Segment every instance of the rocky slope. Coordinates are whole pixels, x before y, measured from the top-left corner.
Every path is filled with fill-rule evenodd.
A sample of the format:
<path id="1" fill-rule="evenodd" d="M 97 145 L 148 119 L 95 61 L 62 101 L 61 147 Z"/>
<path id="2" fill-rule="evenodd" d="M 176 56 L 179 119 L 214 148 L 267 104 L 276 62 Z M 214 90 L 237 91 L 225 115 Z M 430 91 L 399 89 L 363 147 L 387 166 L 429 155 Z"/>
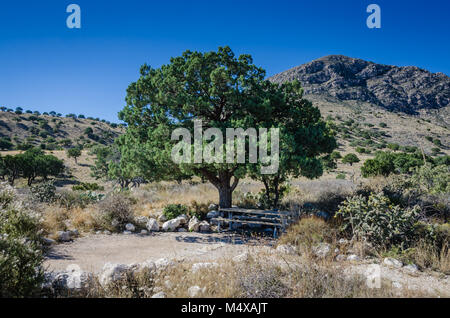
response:
<path id="1" fill-rule="evenodd" d="M 441 110 L 447 112 L 450 102 L 450 78 L 442 73 L 432 73 L 414 66 L 402 67 L 384 65 L 339 55 L 330 55 L 291 69 L 269 78 L 273 82 L 280 83 L 288 81 L 299 80 L 305 89 L 305 94 L 323 95 L 331 96 L 340 100 L 354 100 L 372 103 L 390 111 L 397 111 L 409 114 L 416 114 L 421 110 Z"/>

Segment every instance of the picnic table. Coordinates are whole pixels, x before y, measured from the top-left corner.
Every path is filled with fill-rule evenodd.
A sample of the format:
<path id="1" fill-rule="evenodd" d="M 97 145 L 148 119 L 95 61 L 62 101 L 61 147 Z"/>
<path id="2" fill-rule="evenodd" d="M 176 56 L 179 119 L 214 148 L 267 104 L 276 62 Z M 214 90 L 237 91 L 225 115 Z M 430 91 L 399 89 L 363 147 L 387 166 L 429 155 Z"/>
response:
<path id="1" fill-rule="evenodd" d="M 269 210 L 246 209 L 242 208 L 219 208 L 219 212 L 223 213 L 225 217 L 212 218 L 213 221 L 217 222 L 219 232 L 221 223 L 228 223 L 230 231 L 234 223 L 250 225 L 260 225 L 274 228 L 273 229 L 273 233 L 274 237 L 277 237 L 278 231 L 284 232 L 286 228 L 292 220 L 292 213 L 287 211 Z"/>

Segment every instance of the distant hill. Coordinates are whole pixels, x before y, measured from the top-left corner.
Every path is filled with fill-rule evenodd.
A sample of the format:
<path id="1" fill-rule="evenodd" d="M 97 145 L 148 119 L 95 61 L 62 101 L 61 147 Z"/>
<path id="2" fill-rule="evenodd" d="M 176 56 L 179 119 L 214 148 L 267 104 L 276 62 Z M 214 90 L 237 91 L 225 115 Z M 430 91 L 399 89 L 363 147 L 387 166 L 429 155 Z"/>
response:
<path id="1" fill-rule="evenodd" d="M 111 144 L 117 136 L 121 134 L 124 130 L 120 125 L 110 123 L 96 119 L 90 118 L 64 117 L 53 115 L 32 114 L 26 113 L 19 114 L 12 111 L 0 111 L 0 139 L 4 142 L 1 144 L 6 145 L 5 140 L 12 143 L 12 149 L 25 149 L 31 146 L 36 146 L 51 150 L 69 148 L 79 144 L 83 145 L 96 144 Z"/>
<path id="2" fill-rule="evenodd" d="M 449 126 L 450 78 L 442 73 L 432 73 L 414 66 L 402 67 L 384 65 L 339 55 L 330 55 L 293 68 L 268 79 L 279 84 L 288 81 L 299 80 L 304 88 L 306 95 L 316 95 L 333 97 L 341 101 L 356 101 L 367 102 L 381 107 L 389 111 L 420 115 L 426 113 L 433 113 L 442 122 Z"/>

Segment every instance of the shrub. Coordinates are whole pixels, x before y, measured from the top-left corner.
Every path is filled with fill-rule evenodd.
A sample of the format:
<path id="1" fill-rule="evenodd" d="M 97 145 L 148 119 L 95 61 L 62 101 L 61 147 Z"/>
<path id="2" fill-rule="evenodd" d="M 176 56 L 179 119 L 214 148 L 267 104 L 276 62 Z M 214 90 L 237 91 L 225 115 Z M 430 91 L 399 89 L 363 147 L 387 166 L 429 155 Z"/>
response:
<path id="1" fill-rule="evenodd" d="M 398 144 L 390 143 L 386 146 L 390 149 L 396 151 L 400 149 L 400 146 Z"/>
<path id="2" fill-rule="evenodd" d="M 72 188 L 72 190 L 77 191 L 103 191 L 105 187 L 101 186 L 100 186 L 96 183 L 88 183 L 82 182 L 82 183 L 75 185 Z"/>
<path id="3" fill-rule="evenodd" d="M 386 128 L 387 126 L 387 124 L 383 122 L 382 122 L 378 125 L 382 128 Z"/>
<path id="4" fill-rule="evenodd" d="M 411 209 L 402 209 L 398 206 L 392 204 L 390 200 L 380 192 L 379 194 L 370 194 L 368 199 L 361 195 L 348 198 L 341 206 L 336 216 L 343 219 L 342 231 L 350 233 L 358 239 L 366 239 L 379 246 L 385 246 L 398 245 L 404 247 L 410 244 L 414 235 L 414 225 L 418 218 L 419 214 L 419 208 L 415 207 Z"/>
<path id="5" fill-rule="evenodd" d="M 0 297 L 23 297 L 36 296 L 43 281 L 44 273 L 42 265 L 43 257 L 39 234 L 39 226 L 38 217 L 34 215 L 21 204 L 17 202 L 14 190 L 10 187 L 4 184 L 0 184 L 0 205 L 2 208 L 0 211 Z"/>
<path id="6" fill-rule="evenodd" d="M 411 177 L 411 182 L 418 188 L 422 189 L 428 193 L 450 193 L 450 167 L 448 166 L 442 165 L 434 167 L 428 163 L 421 167 L 417 167 Z"/>
<path id="7" fill-rule="evenodd" d="M 187 206 L 180 204 L 169 204 L 164 207 L 163 214 L 168 220 L 173 219 L 183 214 L 189 214 L 189 209 Z"/>
<path id="8" fill-rule="evenodd" d="M 337 175 L 336 178 L 337 179 L 343 180 L 347 178 L 346 177 L 345 174 L 341 173 Z"/>
<path id="9" fill-rule="evenodd" d="M 351 153 L 346 155 L 345 155 L 343 159 L 342 158 L 342 163 L 350 163 L 348 164 L 353 165 L 353 163 L 356 163 L 360 161 L 358 157 L 355 154 Z"/>
<path id="10" fill-rule="evenodd" d="M 100 202 L 98 206 L 99 211 L 97 216 L 97 220 L 100 226 L 107 229 L 114 231 L 120 230 L 119 231 L 123 230 L 126 224 L 134 222 L 134 213 L 132 207 L 134 201 L 127 195 L 123 193 L 113 193 Z"/>
<path id="11" fill-rule="evenodd" d="M 55 201 L 56 197 L 56 188 L 53 183 L 52 181 L 43 183 L 30 187 L 30 191 L 32 194 L 32 196 L 41 202 L 51 202 Z"/>

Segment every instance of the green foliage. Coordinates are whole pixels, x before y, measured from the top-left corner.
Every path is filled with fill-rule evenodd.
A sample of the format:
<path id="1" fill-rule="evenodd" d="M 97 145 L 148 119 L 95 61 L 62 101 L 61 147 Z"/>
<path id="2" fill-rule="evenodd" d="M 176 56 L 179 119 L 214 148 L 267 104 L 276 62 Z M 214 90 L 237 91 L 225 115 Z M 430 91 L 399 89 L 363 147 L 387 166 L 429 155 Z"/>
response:
<path id="1" fill-rule="evenodd" d="M 336 143 L 329 128 L 321 118 L 320 111 L 302 96 L 302 90 L 298 81 L 278 85 L 265 80 L 265 71 L 254 65 L 250 55 L 242 55 L 237 58 L 229 47 L 220 47 L 218 51 L 206 53 L 187 51 L 180 56 L 171 59 L 171 63 L 156 70 L 146 65 L 141 68 L 141 76 L 137 82 L 130 84 L 127 91 L 127 106 L 120 112 L 119 118 L 128 124 L 127 133 L 120 136 L 118 142 L 121 152 L 121 163 L 115 166 L 129 177 L 140 176 L 150 181 L 156 181 L 164 179 L 177 180 L 197 175 L 211 182 L 219 191 L 219 202 L 222 207 L 231 207 L 232 193 L 241 179 L 247 175 L 271 185 L 266 190 L 276 189 L 290 176 L 302 175 L 313 178 L 322 175 L 321 161 L 317 156 L 334 150 Z M 280 127 L 280 151 L 281 155 L 278 174 L 262 176 L 260 172 L 262 162 L 250 163 L 247 157 L 245 163 L 231 163 L 227 164 L 205 163 L 175 164 L 171 159 L 171 151 L 177 141 L 171 139 L 171 133 L 177 128 L 186 128 L 193 133 L 193 119 L 198 119 L 220 130 L 225 137 L 226 128 L 253 128 Z M 248 146 L 248 138 L 244 143 Z"/>
<path id="2" fill-rule="evenodd" d="M 56 200 L 56 187 L 55 187 L 53 182 L 50 181 L 33 186 L 30 187 L 30 191 L 32 194 L 32 196 L 41 202 L 52 202 Z"/>
<path id="3" fill-rule="evenodd" d="M 409 173 L 412 168 L 418 167 L 423 165 L 423 158 L 417 154 L 413 154 L 385 152 L 380 151 L 376 153 L 375 158 L 367 160 L 361 168 L 361 170 L 363 177 L 370 177 L 380 175 L 387 176 L 393 173 Z"/>
<path id="4" fill-rule="evenodd" d="M 183 214 L 189 214 L 189 209 L 187 206 L 180 204 L 168 204 L 170 205 L 166 205 L 163 210 L 163 214 L 168 220 L 173 219 Z"/>
<path id="5" fill-rule="evenodd" d="M 68 148 L 66 152 L 68 157 L 70 158 L 74 158 L 74 159 L 77 164 L 77 158 L 81 156 L 81 149 L 79 147 L 76 147 L 72 148 Z"/>
<path id="6" fill-rule="evenodd" d="M 341 159 L 342 157 L 339 151 L 334 151 L 330 154 L 330 158 L 334 160 Z"/>
<path id="7" fill-rule="evenodd" d="M 342 173 L 341 173 L 337 175 L 336 178 L 337 179 L 341 179 L 342 180 L 346 179 L 346 175 Z"/>
<path id="8" fill-rule="evenodd" d="M 41 240 L 39 236 L 39 219 L 21 204 L 15 204 L 17 200 L 14 190 L 10 187 L 4 184 L 0 184 L 0 293 L 0 297 L 26 297 L 37 296 L 44 278 L 44 272 L 42 264 L 43 258 Z"/>
<path id="9" fill-rule="evenodd" d="M 1 139 L 0 137 L 0 149 L 3 150 L 8 150 L 12 148 L 13 147 L 13 143 L 9 140 L 6 138 L 2 137 Z"/>
<path id="10" fill-rule="evenodd" d="M 367 198 L 363 196 L 356 196 L 349 198 L 341 205 L 335 217 L 341 217 L 343 220 L 342 231 L 351 233 L 355 237 L 359 239 L 368 239 L 371 243 L 384 247 L 394 245 L 405 247 L 411 243 L 414 237 L 414 225 L 418 219 L 419 213 L 419 208 L 415 207 L 411 209 L 403 209 L 398 206 L 392 204 L 389 199 L 381 194 L 372 194 Z"/>
<path id="11" fill-rule="evenodd" d="M 360 160 L 355 154 L 351 153 L 346 155 L 345 155 L 342 160 L 342 163 L 347 163 L 351 165 L 353 165 L 353 163 L 356 163 L 360 161 Z"/>
<path id="12" fill-rule="evenodd" d="M 420 188 L 424 191 L 428 193 L 450 193 L 450 166 L 442 165 L 437 166 L 433 167 L 430 163 L 428 163 L 420 167 L 416 167 L 411 177 L 411 181 L 416 188 Z"/>
<path id="13" fill-rule="evenodd" d="M 397 144 L 390 143 L 386 146 L 390 149 L 396 151 L 400 149 L 400 146 Z"/>
<path id="14" fill-rule="evenodd" d="M 387 126 L 387 124 L 383 122 L 382 122 L 378 125 L 382 128 L 386 128 Z"/>
<path id="15" fill-rule="evenodd" d="M 96 183 L 92 183 L 82 182 L 82 183 L 72 186 L 72 190 L 77 191 L 103 191 L 105 187 L 101 186 L 100 186 Z"/>

